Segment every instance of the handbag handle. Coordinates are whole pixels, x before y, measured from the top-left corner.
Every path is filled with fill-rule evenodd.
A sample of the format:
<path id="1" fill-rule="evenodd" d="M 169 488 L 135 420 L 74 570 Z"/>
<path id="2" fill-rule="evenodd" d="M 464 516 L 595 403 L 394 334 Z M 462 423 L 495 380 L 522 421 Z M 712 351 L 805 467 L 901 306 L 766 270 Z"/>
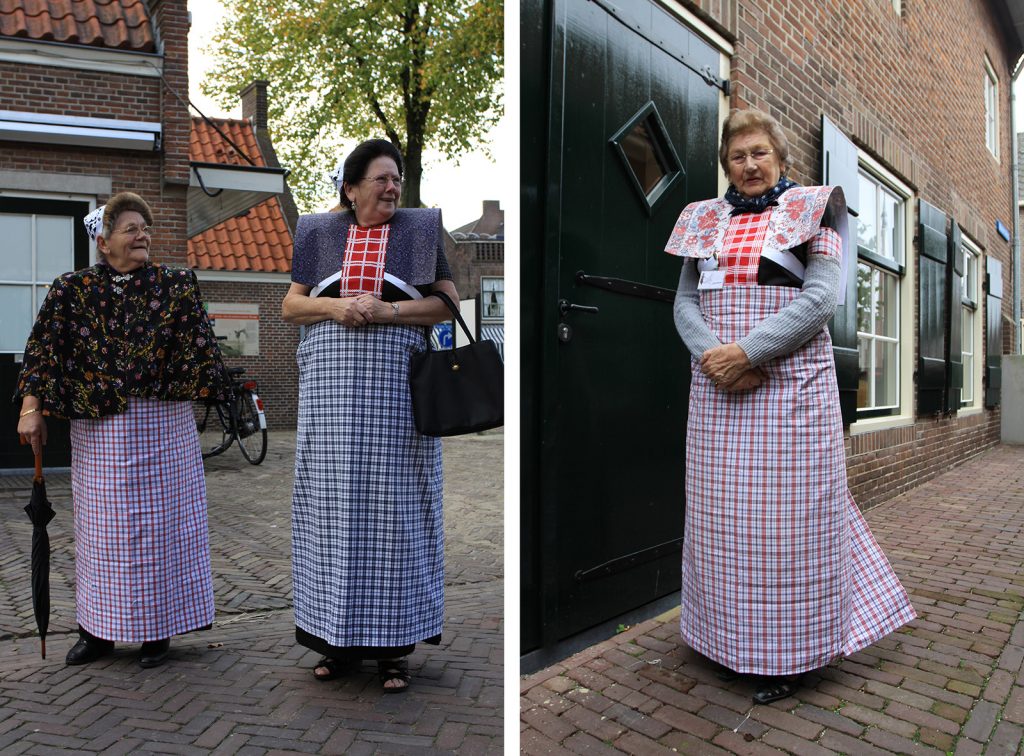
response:
<path id="1" fill-rule="evenodd" d="M 446 305 L 465 333 L 468 339 L 470 344 L 476 343 L 458 309 L 450 297 L 442 291 L 432 291 L 429 296 L 435 296 L 441 299 Z M 457 332 L 453 332 L 452 347 L 454 349 L 456 345 L 456 340 Z M 429 338 L 428 340 L 428 350 L 429 348 Z"/>

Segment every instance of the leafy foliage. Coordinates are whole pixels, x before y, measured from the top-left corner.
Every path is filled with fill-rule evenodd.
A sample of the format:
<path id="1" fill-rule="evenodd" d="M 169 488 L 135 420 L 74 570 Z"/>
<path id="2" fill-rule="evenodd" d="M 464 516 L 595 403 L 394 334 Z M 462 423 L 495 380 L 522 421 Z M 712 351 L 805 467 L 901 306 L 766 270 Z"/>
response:
<path id="1" fill-rule="evenodd" d="M 503 0 L 267 0 L 221 0 L 227 12 L 210 49 L 218 63 L 201 86 L 204 92 L 226 106 L 234 105 L 241 90 L 258 78 L 270 82 L 268 115 L 275 145 L 284 165 L 292 170 L 289 182 L 300 209 L 309 211 L 335 192 L 325 174 L 343 159 L 342 144 L 384 135 L 402 152 L 406 165 L 403 205 L 420 205 L 419 189 L 423 148 L 435 148 L 452 160 L 474 148 L 501 116 L 501 80 L 503 72 Z"/>

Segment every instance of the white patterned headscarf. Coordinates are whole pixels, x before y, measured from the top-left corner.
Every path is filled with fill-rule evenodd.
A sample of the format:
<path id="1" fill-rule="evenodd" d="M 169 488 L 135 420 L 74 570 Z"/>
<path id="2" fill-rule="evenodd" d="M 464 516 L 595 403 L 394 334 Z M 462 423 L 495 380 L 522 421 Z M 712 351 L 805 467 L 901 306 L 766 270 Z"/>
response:
<path id="1" fill-rule="evenodd" d="M 339 192 L 342 190 L 343 180 L 344 163 L 341 163 L 332 171 L 328 173 L 328 176 L 334 184 Z"/>
<path id="2" fill-rule="evenodd" d="M 91 240 L 95 243 L 97 236 L 101 235 L 103 224 L 105 205 L 97 208 L 88 214 L 83 221 L 84 225 Z"/>

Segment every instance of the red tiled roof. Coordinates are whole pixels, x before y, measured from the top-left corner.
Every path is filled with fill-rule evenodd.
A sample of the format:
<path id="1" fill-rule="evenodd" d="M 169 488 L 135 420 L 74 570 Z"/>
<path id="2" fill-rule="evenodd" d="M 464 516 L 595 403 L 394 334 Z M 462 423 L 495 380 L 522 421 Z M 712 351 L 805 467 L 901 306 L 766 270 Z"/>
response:
<path id="1" fill-rule="evenodd" d="M 144 0 L 0 0 L 0 34 L 24 39 L 65 43 L 146 52 L 156 52 L 153 30 Z"/>
<path id="2" fill-rule="evenodd" d="M 190 267 L 206 270 L 273 272 L 287 273 L 291 270 L 292 238 L 278 199 L 271 198 L 249 210 L 247 215 L 230 219 L 188 240 L 188 262 Z M 193 117 L 190 146 L 190 161 L 238 165 L 250 165 L 204 119 Z M 210 119 L 259 166 L 266 166 L 250 122 L 244 120 Z"/>

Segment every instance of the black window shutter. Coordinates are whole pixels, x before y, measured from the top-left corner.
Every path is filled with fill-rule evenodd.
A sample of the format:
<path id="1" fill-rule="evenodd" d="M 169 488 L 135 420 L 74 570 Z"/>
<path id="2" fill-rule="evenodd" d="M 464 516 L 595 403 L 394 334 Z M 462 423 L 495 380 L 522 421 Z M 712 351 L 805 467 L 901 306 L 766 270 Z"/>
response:
<path id="1" fill-rule="evenodd" d="M 984 405 L 988 408 L 999 406 L 1001 402 L 1001 364 L 1002 342 L 1002 263 L 991 257 L 986 257 L 986 348 Z"/>
<path id="2" fill-rule="evenodd" d="M 946 295 L 948 306 L 947 328 L 948 338 L 948 350 L 946 368 L 946 404 L 945 409 L 947 413 L 956 413 L 960 407 L 963 379 L 962 328 L 963 271 L 963 257 L 961 231 L 955 220 L 951 218 L 951 227 L 947 245 L 948 253 L 946 269 L 947 284 Z"/>
<path id="3" fill-rule="evenodd" d="M 855 242 L 843 253 L 849 256 L 845 304 L 837 308 L 836 312 L 829 325 L 832 340 L 843 422 L 847 426 L 856 420 L 859 377 L 859 355 L 857 339 L 857 293 L 856 288 L 857 252 Z M 851 238 L 856 238 L 856 216 L 859 211 L 859 185 L 857 148 L 827 117 L 822 115 L 823 164 L 823 184 L 842 187 L 850 213 L 849 224 Z"/>
<path id="4" fill-rule="evenodd" d="M 919 356 L 917 374 L 917 415 L 923 416 L 943 413 L 945 406 L 946 363 L 945 352 L 945 329 L 947 312 L 946 281 L 946 266 L 948 255 L 948 244 L 946 232 L 947 217 L 944 213 L 924 200 L 919 200 Z"/>

